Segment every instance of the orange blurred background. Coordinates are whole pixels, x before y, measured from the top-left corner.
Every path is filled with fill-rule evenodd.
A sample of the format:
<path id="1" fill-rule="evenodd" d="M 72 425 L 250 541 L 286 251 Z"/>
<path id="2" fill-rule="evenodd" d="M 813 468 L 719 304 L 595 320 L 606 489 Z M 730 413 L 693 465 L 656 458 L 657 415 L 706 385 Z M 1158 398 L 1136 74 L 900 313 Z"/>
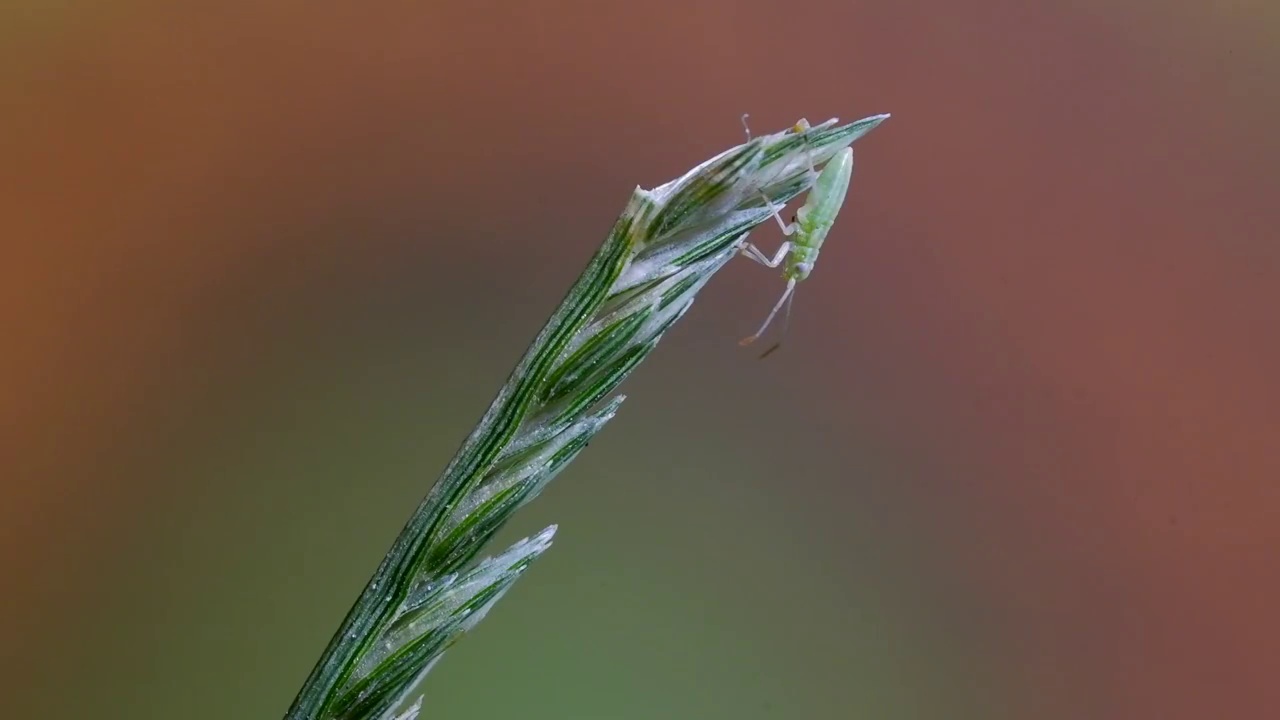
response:
<path id="1" fill-rule="evenodd" d="M 730 265 L 630 382 L 623 414 L 508 535 L 560 522 L 557 546 L 426 682 L 428 717 L 798 717 L 1149 718 L 1262 717 L 1280 703 L 1280 562 L 1280 357 L 1276 166 L 1280 163 L 1280 11 L 1265 2 L 817 2 L 788 7 L 761 3 L 215 3 L 16 4 L 0 27 L 3 260 L 0 264 L 0 547 L 5 585 L 4 683 L 19 709 L 51 718 L 279 717 L 398 529 L 611 225 L 634 185 L 657 186 L 741 139 L 740 113 L 761 133 L 807 118 L 894 116 L 857 144 L 853 191 L 814 276 L 800 291 L 787 346 L 763 364 L 736 349 L 781 291 L 778 278 L 747 263 Z M 772 249 L 777 231 L 765 225 L 753 240 Z"/>

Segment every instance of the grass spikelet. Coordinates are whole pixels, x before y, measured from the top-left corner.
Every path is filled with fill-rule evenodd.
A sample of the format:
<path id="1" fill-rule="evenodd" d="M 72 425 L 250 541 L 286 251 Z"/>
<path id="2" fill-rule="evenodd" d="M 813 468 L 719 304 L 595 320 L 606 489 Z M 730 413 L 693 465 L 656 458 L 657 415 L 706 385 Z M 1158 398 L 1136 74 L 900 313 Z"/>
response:
<path id="1" fill-rule="evenodd" d="M 708 280 L 734 256 L 750 231 L 772 217 L 764 196 L 780 206 L 810 188 L 810 161 L 819 166 L 888 117 L 880 115 L 841 126 L 833 119 L 800 133 L 796 128 L 757 137 L 713 157 L 677 179 L 650 190 L 636 189 L 604 242 L 525 353 L 485 414 L 406 524 L 320 658 L 286 715 L 287 720 L 411 720 L 421 713 L 423 698 L 399 715 L 396 710 L 444 651 L 478 622 L 551 542 L 554 526 L 474 565 L 476 555 L 519 507 L 533 499 L 619 411 L 623 396 L 610 396 L 686 312 Z"/>

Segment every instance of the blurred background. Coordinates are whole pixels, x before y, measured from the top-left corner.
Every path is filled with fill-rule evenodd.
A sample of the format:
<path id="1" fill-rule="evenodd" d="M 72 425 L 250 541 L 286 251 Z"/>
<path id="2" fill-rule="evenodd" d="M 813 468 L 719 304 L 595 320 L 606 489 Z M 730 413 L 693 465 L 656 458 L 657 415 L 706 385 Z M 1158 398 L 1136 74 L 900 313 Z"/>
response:
<path id="1" fill-rule="evenodd" d="M 857 143 L 853 190 L 815 273 L 798 296 L 787 345 L 764 362 L 738 347 L 781 292 L 780 277 L 747 261 L 730 264 L 623 389 L 631 398 L 595 444 L 502 534 L 501 545 L 558 522 L 558 543 L 426 680 L 427 718 L 1265 718 L 1280 702 L 1280 490 L 1278 164 L 1280 160 L 1280 10 L 1264 1 L 904 2 L 274 2 L 9 3 L 0 26 L 0 300 L 0 558 L 4 715 L 52 718 L 279 718 L 386 548 L 610 227 L 634 186 L 655 187 L 742 139 L 741 113 L 762 133 L 796 122 L 892 112 L 894 118 Z M 773 249 L 778 231 L 766 224 L 752 238 Z"/>

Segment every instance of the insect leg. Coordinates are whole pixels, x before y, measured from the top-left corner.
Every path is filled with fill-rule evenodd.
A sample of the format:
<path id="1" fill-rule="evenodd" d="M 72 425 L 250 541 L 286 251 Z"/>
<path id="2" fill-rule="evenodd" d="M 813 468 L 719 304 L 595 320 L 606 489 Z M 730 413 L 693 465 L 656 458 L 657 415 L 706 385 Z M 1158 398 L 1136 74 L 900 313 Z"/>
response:
<path id="1" fill-rule="evenodd" d="M 792 246 L 791 242 L 787 241 L 782 243 L 778 250 L 772 259 L 771 259 L 755 246 L 749 243 L 744 243 L 740 248 L 739 253 L 756 262 L 771 268 L 775 268 L 779 266 Z"/>
<path id="2" fill-rule="evenodd" d="M 779 248 L 771 260 L 762 252 L 752 244 L 746 243 L 740 248 L 740 252 L 753 260 L 770 268 L 776 268 L 780 264 L 792 247 L 791 241 L 785 241 Z M 768 196 L 761 192 L 762 197 L 772 212 L 784 235 L 789 236 L 793 234 L 799 229 L 799 225 L 794 222 L 789 225 L 785 224 L 779 212 L 780 208 L 773 203 Z"/>
<path id="3" fill-rule="evenodd" d="M 772 346 L 761 354 L 758 359 L 762 360 L 781 347 L 789 329 L 789 323 L 791 315 L 791 311 L 796 293 L 794 289 L 787 298 L 786 305 L 786 312 L 784 316 L 783 326 L 780 339 Z"/>
<path id="4" fill-rule="evenodd" d="M 798 229 L 798 225 L 794 222 L 789 225 L 784 222 L 780 213 L 781 207 L 774 204 L 768 196 L 761 192 L 761 196 L 772 213 L 775 220 L 778 224 L 784 235 L 790 236 Z"/>
<path id="5" fill-rule="evenodd" d="M 762 335 L 778 312 L 791 296 L 794 291 L 796 284 L 796 280 L 792 279 L 787 282 L 786 289 L 756 334 L 740 340 L 740 345 L 744 346 L 752 343 Z"/>
<path id="6" fill-rule="evenodd" d="M 750 114 L 744 113 L 741 117 L 741 121 L 745 131 L 747 140 L 749 143 L 751 140 L 751 132 L 747 123 L 747 120 Z"/>
<path id="7" fill-rule="evenodd" d="M 812 148 L 809 143 L 807 135 L 811 127 L 807 121 L 802 118 L 795 125 L 792 129 L 793 133 L 802 134 L 804 142 L 809 151 L 806 155 L 806 159 L 808 163 L 808 168 L 811 175 L 818 175 L 812 159 Z"/>

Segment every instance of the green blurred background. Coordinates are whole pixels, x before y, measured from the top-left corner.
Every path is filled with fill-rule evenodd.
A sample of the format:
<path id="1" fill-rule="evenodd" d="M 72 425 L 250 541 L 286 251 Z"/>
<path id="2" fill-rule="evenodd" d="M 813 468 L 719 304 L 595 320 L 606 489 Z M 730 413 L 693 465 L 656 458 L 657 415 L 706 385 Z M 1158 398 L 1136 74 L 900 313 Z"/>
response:
<path id="1" fill-rule="evenodd" d="M 2 206 L 0 414 L 4 717 L 184 719 L 279 718 L 378 560 L 611 225 L 634 186 L 655 187 L 741 139 L 741 112 L 763 133 L 795 122 L 893 112 L 893 119 L 859 142 L 852 196 L 797 304 L 787 346 L 763 363 L 738 347 L 782 289 L 775 272 L 733 262 L 623 389 L 631 398 L 593 447 L 503 533 L 503 543 L 558 522 L 558 543 L 426 680 L 427 718 L 1116 718 L 1266 717 L 1280 702 L 1280 561 L 1280 357 L 1276 166 L 1280 160 L 1280 9 L 1254 2 L 753 2 L 619 3 L 547 2 L 10 3 L 0 23 Z M 777 228 L 763 226 L 753 239 L 775 248 Z"/>

